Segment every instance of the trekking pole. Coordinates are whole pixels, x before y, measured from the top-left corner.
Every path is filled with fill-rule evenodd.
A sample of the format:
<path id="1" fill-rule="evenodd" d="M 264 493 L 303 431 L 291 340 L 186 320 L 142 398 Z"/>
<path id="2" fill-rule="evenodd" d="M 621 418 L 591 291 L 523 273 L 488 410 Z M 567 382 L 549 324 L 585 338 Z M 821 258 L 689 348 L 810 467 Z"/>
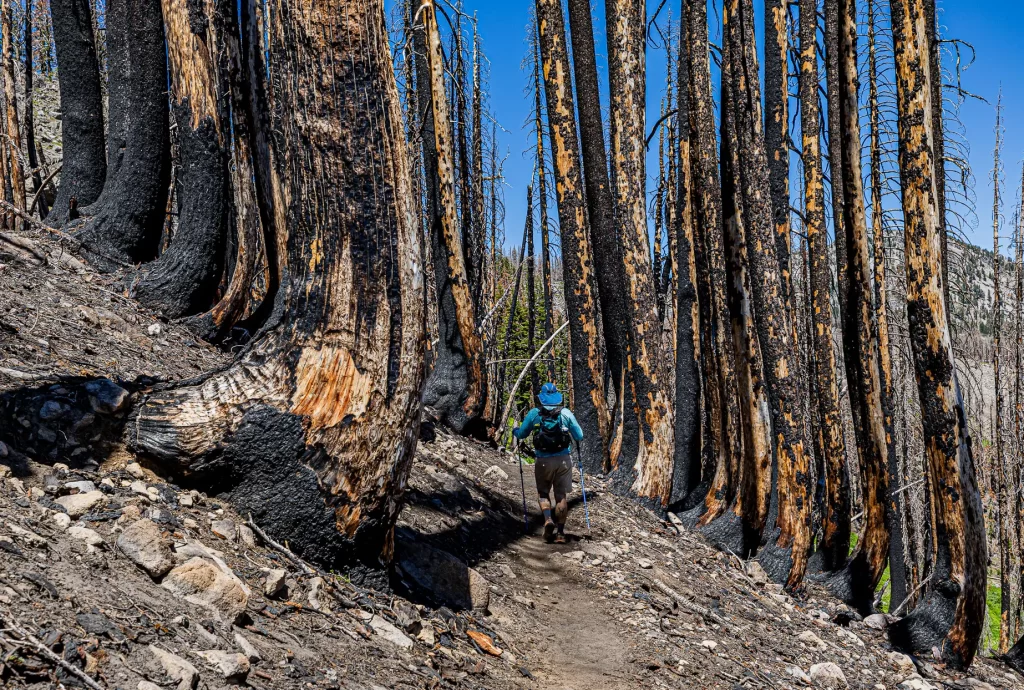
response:
<path id="1" fill-rule="evenodd" d="M 574 443 L 576 451 L 580 475 L 580 481 L 585 511 L 585 515 L 587 530 L 591 531 L 591 526 L 584 479 L 584 472 L 581 453 L 579 447 L 578 442 Z"/>
<path id="2" fill-rule="evenodd" d="M 519 468 L 521 482 L 522 498 L 524 529 L 524 533 L 529 533 L 527 505 L 525 491 L 525 480 L 523 466 L 523 459 L 521 455 L 518 451 L 518 439 L 514 439 L 513 446 L 513 451 L 515 454 Z"/>

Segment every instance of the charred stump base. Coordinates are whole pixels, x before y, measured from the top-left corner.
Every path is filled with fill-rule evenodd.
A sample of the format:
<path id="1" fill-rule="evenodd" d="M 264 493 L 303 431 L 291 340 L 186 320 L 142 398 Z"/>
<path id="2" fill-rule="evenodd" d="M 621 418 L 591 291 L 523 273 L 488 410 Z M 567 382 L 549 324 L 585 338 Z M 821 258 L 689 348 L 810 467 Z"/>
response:
<path id="1" fill-rule="evenodd" d="M 778 544 L 779 529 L 775 528 L 768 533 L 765 545 L 760 548 L 757 556 L 757 560 L 773 583 L 786 585 L 794 562 L 792 547 L 783 547 Z"/>
<path id="2" fill-rule="evenodd" d="M 94 469 L 108 456 L 121 439 L 131 405 L 131 392 L 139 387 L 139 382 L 118 384 L 108 379 L 66 378 L 41 386 L 11 390 L 0 395 L 0 460 L 17 471 L 27 458 L 49 464 L 63 462 L 73 469 Z"/>
<path id="3" fill-rule="evenodd" d="M 733 553 L 738 556 L 743 557 L 747 551 L 747 532 L 742 518 L 732 510 L 728 510 L 723 514 L 706 525 L 698 527 L 699 531 L 720 550 Z"/>
<path id="4" fill-rule="evenodd" d="M 293 414 L 283 413 L 269 406 L 258 406 L 246 411 L 238 428 L 224 440 L 223 447 L 194 462 L 187 477 L 187 483 L 203 487 L 232 504 L 239 514 L 247 515 L 273 539 L 288 543 L 291 550 L 307 560 L 324 568 L 344 571 L 354 582 L 380 590 L 388 589 L 388 574 L 375 555 L 360 558 L 360 543 L 367 539 L 379 545 L 382 540 L 379 535 L 369 536 L 376 525 L 372 522 L 362 523 L 356 535 L 346 536 L 339 531 L 334 510 L 325 500 L 314 468 L 327 460 L 322 450 L 306 447 L 302 418 Z"/>
<path id="5" fill-rule="evenodd" d="M 423 400 L 426 412 L 433 423 L 443 423 L 458 433 L 463 433 L 470 421 L 463 408 L 466 397 L 467 374 L 465 357 L 460 349 L 441 347 L 436 351 L 437 356 L 424 389 Z"/>
<path id="6" fill-rule="evenodd" d="M 1021 638 L 1006 654 L 1002 656 L 1002 661 L 1019 673 L 1024 674 L 1024 638 Z"/>
<path id="7" fill-rule="evenodd" d="M 947 656 L 951 650 L 943 648 L 947 636 L 955 621 L 957 604 L 961 589 L 960 585 L 947 577 L 943 577 L 930 587 L 924 597 L 911 614 L 891 625 L 888 629 L 889 638 L 894 647 L 908 654 L 931 655 L 932 649 L 938 647 L 943 654 L 943 659 L 955 667 L 964 667 L 963 660 Z"/>
<path id="8" fill-rule="evenodd" d="M 875 595 L 870 578 L 870 571 L 864 558 L 860 555 L 856 555 L 837 571 L 829 561 L 827 554 L 818 551 L 811 556 L 808 567 L 809 579 L 823 582 L 829 592 L 855 610 L 863 617 L 874 613 L 874 599 Z"/>

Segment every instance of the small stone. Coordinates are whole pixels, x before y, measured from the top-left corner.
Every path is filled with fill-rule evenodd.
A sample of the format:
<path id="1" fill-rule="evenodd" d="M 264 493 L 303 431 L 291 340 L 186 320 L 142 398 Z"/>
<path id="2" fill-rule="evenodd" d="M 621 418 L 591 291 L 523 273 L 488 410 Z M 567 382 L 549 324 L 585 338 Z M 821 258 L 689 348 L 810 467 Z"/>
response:
<path id="1" fill-rule="evenodd" d="M 71 517 L 65 513 L 58 513 L 52 513 L 50 520 L 56 525 L 59 530 L 64 531 L 68 529 L 72 522 Z"/>
<path id="2" fill-rule="evenodd" d="M 248 675 L 250 668 L 250 661 L 245 655 L 221 650 L 197 651 L 197 655 L 209 664 L 215 667 L 224 679 L 233 683 L 242 683 Z"/>
<path id="3" fill-rule="evenodd" d="M 68 535 L 85 542 L 88 546 L 93 547 L 101 545 L 105 542 L 98 533 L 91 529 L 85 527 L 81 525 L 76 524 L 69 527 L 67 531 Z"/>
<path id="4" fill-rule="evenodd" d="M 512 580 L 517 579 L 517 576 L 514 571 L 509 565 L 503 563 L 498 565 L 498 569 L 501 574 L 504 578 Z"/>
<path id="5" fill-rule="evenodd" d="M 101 480 L 100 485 L 107 488 L 112 489 L 116 488 L 113 481 L 109 478 L 105 478 Z"/>
<path id="6" fill-rule="evenodd" d="M 517 603 L 530 609 L 534 609 L 536 605 L 535 604 L 534 600 L 518 595 L 513 595 L 512 600 Z"/>
<path id="7" fill-rule="evenodd" d="M 795 666 L 790 666 L 785 669 L 786 674 L 795 679 L 810 685 L 812 681 L 808 675 L 800 668 Z"/>
<path id="8" fill-rule="evenodd" d="M 237 534 L 235 525 L 233 521 L 228 519 L 214 521 L 211 526 L 211 532 L 220 538 L 233 542 Z"/>
<path id="9" fill-rule="evenodd" d="M 426 625 L 421 630 L 417 636 L 417 640 L 429 647 L 433 647 L 436 641 L 433 627 L 430 625 Z"/>
<path id="10" fill-rule="evenodd" d="M 133 562 L 144 570 L 154 579 L 159 579 L 168 573 L 174 566 L 173 554 L 171 544 L 158 525 L 146 518 L 133 523 L 120 534 L 117 540 L 117 548 Z"/>
<path id="11" fill-rule="evenodd" d="M 89 512 L 94 508 L 107 501 L 107 496 L 102 492 L 99 490 L 67 496 L 63 496 L 56 499 L 56 503 L 64 508 L 67 513 L 72 519 L 76 519 Z"/>
<path id="12" fill-rule="evenodd" d="M 155 487 L 151 486 L 147 488 L 146 492 L 151 501 L 156 502 L 162 500 L 161 492 Z"/>
<path id="13" fill-rule="evenodd" d="M 236 632 L 234 635 L 234 639 L 235 643 L 239 649 L 248 659 L 252 663 L 256 663 L 262 660 L 262 657 L 260 653 L 252 643 L 240 633 Z"/>
<path id="14" fill-rule="evenodd" d="M 148 681 L 140 681 L 137 686 L 137 690 L 163 690 L 160 686 Z"/>
<path id="15" fill-rule="evenodd" d="M 265 596 L 269 598 L 277 598 L 286 592 L 287 588 L 286 584 L 287 572 L 282 569 L 273 569 L 268 571 L 265 578 L 263 591 Z"/>
<path id="16" fill-rule="evenodd" d="M 859 647 L 865 647 L 865 643 L 855 634 L 841 627 L 837 628 L 837 636 L 849 644 L 852 644 Z"/>
<path id="17" fill-rule="evenodd" d="M 718 642 L 711 640 L 705 640 L 700 643 L 700 646 L 713 652 L 718 646 Z"/>
<path id="18" fill-rule="evenodd" d="M 177 690 L 194 690 L 199 682 L 199 673 L 193 665 L 176 655 L 150 644 L 149 649 L 151 653 L 161 667 L 165 675 L 178 682 Z"/>
<path id="19" fill-rule="evenodd" d="M 642 569 L 652 569 L 653 565 L 651 561 L 645 558 L 639 558 L 636 562 L 638 566 Z"/>
<path id="20" fill-rule="evenodd" d="M 393 625 L 377 615 L 373 615 L 373 617 L 369 620 L 368 625 L 377 635 L 401 648 L 406 649 L 412 648 L 414 644 L 412 640 Z"/>
<path id="21" fill-rule="evenodd" d="M 899 690 L 937 690 L 936 686 L 929 683 L 919 676 L 915 676 L 906 679 L 900 682 L 897 686 Z"/>
<path id="22" fill-rule="evenodd" d="M 902 676 L 907 676 L 918 673 L 916 667 L 913 661 L 908 655 L 893 651 L 888 653 L 888 659 L 898 674 Z"/>
<path id="23" fill-rule="evenodd" d="M 68 482 L 64 484 L 64 488 L 67 493 L 72 494 L 86 493 L 96 491 L 96 485 L 91 481 L 84 480 L 86 481 L 80 481 Z"/>
<path id="24" fill-rule="evenodd" d="M 193 507 L 194 503 L 191 494 L 187 493 L 183 493 L 178 495 L 178 500 L 179 504 L 183 507 L 189 508 Z"/>
<path id="25" fill-rule="evenodd" d="M 160 323 L 153 323 L 147 327 L 147 331 L 148 335 L 152 336 L 156 336 L 160 335 L 163 329 Z"/>
<path id="26" fill-rule="evenodd" d="M 108 379 L 99 379 L 85 384 L 85 390 L 89 394 L 90 404 L 95 412 L 105 414 L 114 414 L 124 411 L 129 404 L 130 396 L 129 392 Z"/>
<path id="27" fill-rule="evenodd" d="M 47 545 L 47 540 L 30 530 L 21 527 L 8 521 L 7 526 L 15 537 L 23 543 L 31 547 L 41 547 Z"/>
<path id="28" fill-rule="evenodd" d="M 238 580 L 222 572 L 216 564 L 204 558 L 196 556 L 171 570 L 161 583 L 162 587 L 192 603 L 206 607 L 219 618 L 233 624 L 238 622 L 244 614 L 248 599 L 247 593 Z"/>
<path id="29" fill-rule="evenodd" d="M 239 525 L 237 528 L 237 534 L 238 540 L 245 546 L 249 548 L 256 548 L 256 541 L 254 532 L 246 525 Z"/>
<path id="30" fill-rule="evenodd" d="M 888 626 L 888 620 L 884 614 L 873 614 L 864 618 L 863 623 L 866 627 L 877 630 L 885 630 Z"/>
<path id="31" fill-rule="evenodd" d="M 139 480 L 135 480 L 130 485 L 130 490 L 135 494 L 148 498 L 150 498 L 150 496 L 147 484 L 143 481 Z"/>
<path id="32" fill-rule="evenodd" d="M 140 464 L 136 462 L 132 462 L 125 467 L 125 471 L 131 476 L 137 479 L 145 479 L 145 473 Z"/>
<path id="33" fill-rule="evenodd" d="M 582 562 L 586 555 L 585 551 L 580 550 L 565 553 L 565 557 L 571 560 L 578 562 Z"/>
<path id="34" fill-rule="evenodd" d="M 850 687 L 848 682 L 841 668 L 834 663 L 829 662 L 812 665 L 809 672 L 810 679 L 820 687 L 838 689 Z"/>
<path id="35" fill-rule="evenodd" d="M 508 475 L 503 469 L 496 465 L 492 465 L 484 472 L 483 477 L 485 478 L 492 477 L 496 477 L 502 480 L 508 480 Z"/>
<path id="36" fill-rule="evenodd" d="M 326 603 L 324 587 L 324 580 L 319 577 L 314 577 L 309 580 L 309 589 L 307 598 L 310 608 L 317 611 L 329 612 L 330 608 Z"/>
<path id="37" fill-rule="evenodd" d="M 28 495 L 31 499 L 38 500 L 42 498 L 46 495 L 45 491 L 37 487 L 31 487 L 28 492 Z"/>
<path id="38" fill-rule="evenodd" d="M 804 631 L 798 636 L 798 640 L 803 643 L 814 647 L 818 649 L 823 649 L 827 648 L 824 642 L 814 633 L 810 631 Z"/>
<path id="39" fill-rule="evenodd" d="M 192 529 L 193 530 L 198 529 L 198 523 L 194 519 L 185 517 L 183 521 L 183 525 L 188 529 Z"/>
<path id="40" fill-rule="evenodd" d="M 994 690 L 994 687 L 990 684 L 979 679 L 975 678 L 967 678 L 967 684 L 968 686 L 977 690 Z"/>

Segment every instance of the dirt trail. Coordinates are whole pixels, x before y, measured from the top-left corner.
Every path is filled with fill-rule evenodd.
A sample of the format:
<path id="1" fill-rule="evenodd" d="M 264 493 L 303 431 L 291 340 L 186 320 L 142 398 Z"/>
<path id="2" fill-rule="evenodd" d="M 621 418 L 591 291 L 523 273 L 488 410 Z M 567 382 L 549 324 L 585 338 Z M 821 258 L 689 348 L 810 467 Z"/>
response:
<path id="1" fill-rule="evenodd" d="M 596 605 L 594 599 L 600 596 L 551 560 L 553 550 L 563 553 L 579 548 L 574 542 L 564 546 L 547 545 L 538 535 L 532 535 L 517 544 L 514 570 L 525 587 L 533 591 L 539 625 L 530 650 L 535 666 L 533 673 L 545 688 L 634 688 L 639 686 L 630 679 L 624 631 L 618 630 L 619 624 Z"/>

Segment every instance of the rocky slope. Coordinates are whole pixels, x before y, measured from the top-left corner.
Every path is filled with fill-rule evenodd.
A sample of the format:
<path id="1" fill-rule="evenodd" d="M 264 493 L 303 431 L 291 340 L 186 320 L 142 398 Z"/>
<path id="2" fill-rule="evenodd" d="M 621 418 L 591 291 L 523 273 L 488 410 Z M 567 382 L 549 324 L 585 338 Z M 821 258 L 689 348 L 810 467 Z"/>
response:
<path id="1" fill-rule="evenodd" d="M 65 260 L 60 244 L 36 235 L 28 249 L 0 243 L 0 680 L 9 688 L 93 687 L 143 690 L 247 685 L 257 688 L 805 688 L 1024 688 L 1023 680 L 997 661 L 980 658 L 969 676 L 891 651 L 881 615 L 862 620 L 813 584 L 796 600 L 767 582 L 760 568 L 714 549 L 703 538 L 607 492 L 601 478 L 587 478 L 589 530 L 578 485 L 574 493 L 570 544 L 555 547 L 540 541 L 530 468 L 525 467 L 525 492 L 530 501 L 525 527 L 517 459 L 445 433 L 420 444 L 399 529 L 390 592 L 366 591 L 289 556 L 286 545 L 272 544 L 227 502 L 164 476 L 128 453 L 122 440 L 130 406 L 154 379 L 184 377 L 223 363 L 225 356 L 196 341 L 177 325 L 161 323 L 121 295 L 117 281 Z"/>

